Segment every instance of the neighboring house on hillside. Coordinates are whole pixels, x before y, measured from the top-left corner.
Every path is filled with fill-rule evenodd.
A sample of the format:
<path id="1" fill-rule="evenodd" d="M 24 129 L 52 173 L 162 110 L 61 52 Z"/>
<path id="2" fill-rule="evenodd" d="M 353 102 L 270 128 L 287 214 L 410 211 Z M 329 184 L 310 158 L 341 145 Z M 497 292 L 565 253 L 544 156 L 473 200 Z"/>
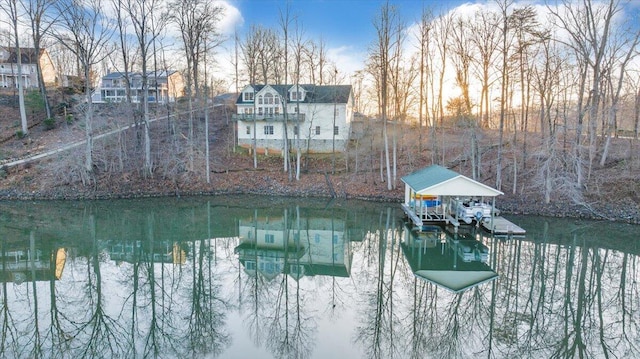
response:
<path id="1" fill-rule="evenodd" d="M 237 113 L 234 117 L 238 124 L 238 145 L 251 149 L 255 134 L 257 150 L 261 152 L 272 150 L 284 151 L 284 138 L 288 139 L 289 149 L 294 149 L 299 145 L 303 151 L 320 152 L 344 151 L 349 140 L 350 126 L 353 116 L 353 102 L 352 87 L 348 85 L 321 86 L 315 85 L 246 85 L 236 100 Z M 299 133 L 300 144 L 295 141 Z M 287 132 L 285 137 L 285 120 Z"/>
<path id="2" fill-rule="evenodd" d="M 171 70 L 167 71 L 149 72 L 147 76 L 149 87 L 149 93 L 148 98 L 150 103 L 164 103 L 175 102 L 176 99 L 183 96 L 185 87 L 184 80 L 180 72 Z M 100 89 L 93 94 L 93 102 L 122 102 L 126 101 L 127 80 L 124 72 L 110 72 L 102 78 Z M 129 73 L 129 79 L 131 94 L 131 101 L 135 103 L 141 102 L 143 94 L 142 79 L 142 73 L 138 72 Z"/>
<path id="3" fill-rule="evenodd" d="M 34 48 L 21 48 L 22 77 L 24 81 L 24 89 L 34 88 L 38 88 L 37 67 L 39 61 L 45 86 L 55 86 L 57 81 L 55 68 L 52 61 L 47 51 L 41 48 L 38 57 Z M 17 87 L 18 83 L 18 57 L 15 47 L 6 47 L 0 46 L 0 88 L 6 88 Z"/>

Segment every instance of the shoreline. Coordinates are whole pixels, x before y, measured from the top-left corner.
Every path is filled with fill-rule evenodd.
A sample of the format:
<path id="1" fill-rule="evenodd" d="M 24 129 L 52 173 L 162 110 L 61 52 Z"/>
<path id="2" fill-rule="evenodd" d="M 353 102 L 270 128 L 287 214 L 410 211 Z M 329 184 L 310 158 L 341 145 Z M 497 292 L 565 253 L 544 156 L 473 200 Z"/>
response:
<path id="1" fill-rule="evenodd" d="M 331 192 L 323 188 L 295 188 L 283 186 L 278 189 L 257 186 L 252 188 L 230 188 L 204 189 L 188 188 L 159 191 L 155 188 L 138 188 L 125 191 L 115 191 L 111 188 L 92 190 L 70 187 L 60 187 L 56 189 L 44 191 L 22 191 L 16 188 L 6 189 L 0 189 L 0 201 L 6 202 L 17 201 L 94 201 L 128 199 L 197 197 L 206 196 L 245 195 L 272 196 L 299 198 L 316 198 L 348 200 L 356 200 L 385 203 L 401 203 L 403 197 L 398 190 L 375 194 L 355 193 L 340 191 L 333 197 Z M 602 220 L 636 225 L 640 224 L 640 211 L 634 209 L 632 203 L 617 203 L 603 204 L 599 202 L 588 204 L 582 204 L 556 201 L 546 204 L 540 199 L 529 196 L 504 195 L 496 198 L 496 205 L 503 214 L 518 215 L 529 215 L 556 218 L 570 218 L 582 220 Z"/>

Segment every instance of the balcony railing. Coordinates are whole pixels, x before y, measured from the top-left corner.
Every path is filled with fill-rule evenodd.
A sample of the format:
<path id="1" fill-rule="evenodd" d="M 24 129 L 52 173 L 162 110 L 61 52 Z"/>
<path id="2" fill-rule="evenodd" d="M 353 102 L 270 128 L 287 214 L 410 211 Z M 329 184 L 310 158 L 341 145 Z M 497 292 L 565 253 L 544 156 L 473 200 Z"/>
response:
<path id="1" fill-rule="evenodd" d="M 232 116 L 232 120 L 237 121 L 253 122 L 254 121 L 279 122 L 285 122 L 285 114 L 234 114 Z M 305 114 L 297 114 L 287 114 L 286 120 L 292 122 L 305 122 Z"/>

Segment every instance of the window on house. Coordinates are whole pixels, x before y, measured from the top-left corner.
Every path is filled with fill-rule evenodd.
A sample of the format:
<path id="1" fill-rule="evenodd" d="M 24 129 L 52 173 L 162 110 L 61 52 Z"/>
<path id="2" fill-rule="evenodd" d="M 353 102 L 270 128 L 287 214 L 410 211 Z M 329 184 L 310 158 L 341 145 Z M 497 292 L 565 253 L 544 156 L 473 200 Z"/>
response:
<path id="1" fill-rule="evenodd" d="M 263 96 L 259 96 L 258 99 L 258 104 L 263 104 Z"/>
<path id="2" fill-rule="evenodd" d="M 268 92 L 265 96 L 265 104 L 273 104 L 273 95 L 269 93 Z"/>
<path id="3" fill-rule="evenodd" d="M 291 97 L 292 101 L 301 101 L 302 99 L 302 95 L 301 91 L 295 91 L 291 92 Z"/>
<path id="4" fill-rule="evenodd" d="M 273 135 L 274 133 L 274 127 L 271 125 L 268 125 L 264 126 L 264 134 L 267 135 Z"/>
<path id="5" fill-rule="evenodd" d="M 320 126 L 316 126 L 315 130 L 315 134 L 318 135 L 320 135 Z"/>
<path id="6" fill-rule="evenodd" d="M 339 135 L 339 128 L 338 126 L 334 126 L 334 135 Z"/>
<path id="7" fill-rule="evenodd" d="M 251 133 L 250 126 L 246 126 L 246 134 L 250 135 Z"/>
<path id="8" fill-rule="evenodd" d="M 269 107 L 268 109 L 269 115 L 273 115 L 274 111 L 274 108 L 273 107 Z"/>
<path id="9" fill-rule="evenodd" d="M 245 101 L 253 101 L 254 99 L 254 93 L 252 92 L 246 92 L 244 93 L 243 94 L 244 98 L 242 99 Z"/>
<path id="10" fill-rule="evenodd" d="M 273 234 L 265 234 L 265 243 L 271 243 L 271 244 L 275 242 L 275 238 Z"/>
<path id="11" fill-rule="evenodd" d="M 293 129 L 294 135 L 298 135 L 299 130 L 297 124 Z"/>
<path id="12" fill-rule="evenodd" d="M 259 107 L 258 110 L 258 114 L 261 115 L 263 114 L 263 107 Z"/>
<path id="13" fill-rule="evenodd" d="M 280 96 L 276 95 L 275 98 L 275 104 L 280 104 Z"/>
<path id="14" fill-rule="evenodd" d="M 280 111 L 279 107 L 275 107 L 274 110 L 274 111 L 276 115 L 280 113 Z"/>

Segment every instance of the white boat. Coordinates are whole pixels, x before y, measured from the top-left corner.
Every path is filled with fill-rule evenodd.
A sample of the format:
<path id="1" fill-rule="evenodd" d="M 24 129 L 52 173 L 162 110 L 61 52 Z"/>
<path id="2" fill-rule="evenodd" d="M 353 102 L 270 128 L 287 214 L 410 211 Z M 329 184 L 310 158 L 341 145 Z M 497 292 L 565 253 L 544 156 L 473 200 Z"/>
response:
<path id="1" fill-rule="evenodd" d="M 489 249 L 487 246 L 480 242 L 474 240 L 472 241 L 460 241 L 457 246 L 458 254 L 464 262 L 487 262 L 489 257 Z"/>
<path id="2" fill-rule="evenodd" d="M 461 220 L 468 224 L 470 224 L 474 219 L 478 222 L 485 218 L 491 218 L 492 214 L 496 214 L 491 205 L 480 201 L 470 200 L 472 201 L 457 201 L 456 210 L 455 214 L 458 220 Z"/>

